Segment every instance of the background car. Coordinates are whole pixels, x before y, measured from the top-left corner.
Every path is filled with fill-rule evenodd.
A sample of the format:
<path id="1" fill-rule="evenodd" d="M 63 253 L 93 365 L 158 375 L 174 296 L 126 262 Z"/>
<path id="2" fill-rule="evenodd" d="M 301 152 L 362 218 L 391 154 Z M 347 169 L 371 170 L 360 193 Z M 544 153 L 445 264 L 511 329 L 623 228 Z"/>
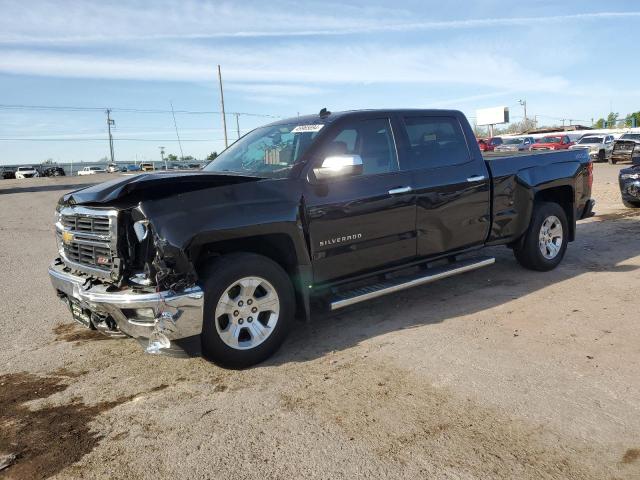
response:
<path id="1" fill-rule="evenodd" d="M 119 169 L 117 165 L 118 164 L 113 163 L 109 163 L 106 169 L 106 171 L 109 173 L 114 173 L 120 170 Z"/>
<path id="2" fill-rule="evenodd" d="M 482 139 L 477 142 L 481 151 L 494 151 L 495 147 L 500 145 L 503 143 L 503 139 L 500 137 L 491 137 L 487 139 Z"/>
<path id="3" fill-rule="evenodd" d="M 615 164 L 620 161 L 629 161 L 640 152 L 640 133 L 625 133 L 614 142 L 612 152 L 609 158 L 609 164 Z"/>
<path id="4" fill-rule="evenodd" d="M 31 166 L 21 166 L 23 167 L 18 167 L 15 173 L 15 179 L 22 179 L 36 177 L 40 176 L 38 171 L 35 167 Z"/>
<path id="5" fill-rule="evenodd" d="M 41 171 L 41 175 L 46 177 L 65 176 L 66 174 L 63 168 L 59 166 L 46 166 L 48 167 L 43 167 Z"/>
<path id="6" fill-rule="evenodd" d="M 106 170 L 101 167 L 97 166 L 89 166 L 87 167 L 82 168 L 84 169 L 78 171 L 77 175 L 81 176 L 102 173 L 106 173 Z"/>
<path id="7" fill-rule="evenodd" d="M 5 179 L 15 179 L 15 169 L 13 168 L 7 167 L 4 167 L 0 168 L 0 178 Z"/>
<path id="8" fill-rule="evenodd" d="M 580 138 L 581 139 L 569 148 L 572 149 L 588 149 L 590 157 L 593 161 L 597 161 L 604 162 L 611 155 L 614 143 L 614 139 L 613 135 L 605 135 L 587 134 Z"/>
<path id="9" fill-rule="evenodd" d="M 530 146 L 535 143 L 535 139 L 532 137 L 512 137 L 510 138 L 502 138 L 503 143 L 495 147 L 493 151 L 500 152 L 505 152 L 524 151 L 529 150 Z"/>
<path id="10" fill-rule="evenodd" d="M 149 162 L 145 162 L 140 164 L 140 170 L 145 171 L 151 171 L 155 170 L 155 168 L 154 164 Z"/>
<path id="11" fill-rule="evenodd" d="M 132 164 L 124 167 L 123 167 L 121 171 L 124 172 L 136 172 L 141 170 L 140 166 Z"/>
<path id="12" fill-rule="evenodd" d="M 571 141 L 568 135 L 549 135 L 539 139 L 531 146 L 530 150 L 565 150 L 570 148 L 575 143 Z"/>

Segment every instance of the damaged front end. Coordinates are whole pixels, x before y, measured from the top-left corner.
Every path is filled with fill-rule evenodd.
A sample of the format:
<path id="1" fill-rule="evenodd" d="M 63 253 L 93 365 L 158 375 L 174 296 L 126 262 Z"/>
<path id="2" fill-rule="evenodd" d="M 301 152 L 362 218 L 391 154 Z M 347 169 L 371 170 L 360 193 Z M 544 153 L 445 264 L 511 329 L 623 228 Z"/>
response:
<path id="1" fill-rule="evenodd" d="M 138 207 L 112 208 L 77 206 L 62 202 L 56 210 L 56 234 L 60 256 L 49 268 L 50 279 L 59 297 L 67 303 L 75 320 L 90 328 L 95 328 L 108 336 L 130 336 L 139 339 L 149 353 L 168 353 L 177 355 L 199 349 L 199 336 L 202 330 L 202 315 L 203 293 L 197 283 L 197 275 L 186 252 L 157 235 L 152 222 L 146 218 Z"/>

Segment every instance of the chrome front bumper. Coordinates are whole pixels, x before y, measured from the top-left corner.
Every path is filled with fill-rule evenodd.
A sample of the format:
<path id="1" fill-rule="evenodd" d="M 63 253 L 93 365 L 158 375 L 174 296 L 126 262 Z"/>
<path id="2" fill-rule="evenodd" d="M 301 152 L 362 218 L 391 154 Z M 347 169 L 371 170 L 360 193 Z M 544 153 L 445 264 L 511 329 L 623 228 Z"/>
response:
<path id="1" fill-rule="evenodd" d="M 62 262 L 52 264 L 49 268 L 49 275 L 53 286 L 60 298 L 67 303 L 74 301 L 91 314 L 91 318 L 110 319 L 117 324 L 117 330 L 93 324 L 101 331 L 109 336 L 117 336 L 120 332 L 140 340 L 148 353 L 164 353 L 178 355 L 191 352 L 193 343 L 199 343 L 199 336 L 202 331 L 202 316 L 204 297 L 203 292 L 198 286 L 179 292 L 164 291 L 151 293 L 137 292 L 130 288 L 109 292 L 107 287 L 101 284 L 85 287 L 87 278 L 78 276 L 66 271 Z M 140 316 L 137 312 L 144 309 L 153 315 Z"/>

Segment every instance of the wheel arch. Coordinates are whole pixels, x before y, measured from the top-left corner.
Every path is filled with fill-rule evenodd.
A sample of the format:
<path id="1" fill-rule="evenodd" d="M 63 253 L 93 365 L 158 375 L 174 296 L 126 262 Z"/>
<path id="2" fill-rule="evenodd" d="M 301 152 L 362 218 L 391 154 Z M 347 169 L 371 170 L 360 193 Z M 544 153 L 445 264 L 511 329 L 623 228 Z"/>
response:
<path id="1" fill-rule="evenodd" d="M 309 296 L 308 292 L 311 279 L 311 267 L 307 256 L 300 254 L 299 247 L 291 236 L 286 233 L 278 233 L 264 233 L 221 239 L 211 239 L 190 248 L 190 257 L 199 276 L 206 275 L 206 271 L 212 260 L 226 254 L 237 253 L 254 253 L 270 259 L 279 265 L 288 275 L 294 288 L 296 300 L 296 315 L 309 319 L 310 315 Z"/>
<path id="2" fill-rule="evenodd" d="M 537 203 L 546 202 L 550 202 L 559 204 L 565 212 L 569 229 L 569 241 L 575 240 L 576 219 L 575 206 L 575 193 L 573 187 L 569 185 L 560 185 L 537 191 L 534 196 L 534 208 Z"/>

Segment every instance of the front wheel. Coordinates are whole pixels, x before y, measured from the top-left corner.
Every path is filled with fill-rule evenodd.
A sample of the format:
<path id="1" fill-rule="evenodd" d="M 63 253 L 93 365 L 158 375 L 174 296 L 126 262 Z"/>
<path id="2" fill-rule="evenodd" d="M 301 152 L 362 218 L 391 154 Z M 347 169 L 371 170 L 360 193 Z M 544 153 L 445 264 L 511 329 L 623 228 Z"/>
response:
<path id="1" fill-rule="evenodd" d="M 598 161 L 601 162 L 605 162 L 606 160 L 605 156 L 605 152 L 604 150 L 600 150 L 598 154 Z"/>
<path id="2" fill-rule="evenodd" d="M 292 285 L 288 275 L 278 264 L 263 256 L 249 253 L 240 253 L 221 256 L 211 264 L 204 286 L 205 294 L 201 343 L 204 355 L 218 365 L 229 368 L 246 368 L 261 362 L 271 356 L 280 346 L 288 333 L 295 310 L 295 298 Z"/>
<path id="3" fill-rule="evenodd" d="M 562 260 L 566 252 L 569 230 L 566 214 L 563 208 L 558 204 L 549 202 L 540 202 L 535 205 L 530 225 L 521 243 L 514 250 L 514 254 L 518 262 L 526 268 L 539 271 L 546 271 L 554 269 Z"/>
<path id="4" fill-rule="evenodd" d="M 622 202 L 626 208 L 640 208 L 640 201 L 630 201 L 623 199 Z"/>

